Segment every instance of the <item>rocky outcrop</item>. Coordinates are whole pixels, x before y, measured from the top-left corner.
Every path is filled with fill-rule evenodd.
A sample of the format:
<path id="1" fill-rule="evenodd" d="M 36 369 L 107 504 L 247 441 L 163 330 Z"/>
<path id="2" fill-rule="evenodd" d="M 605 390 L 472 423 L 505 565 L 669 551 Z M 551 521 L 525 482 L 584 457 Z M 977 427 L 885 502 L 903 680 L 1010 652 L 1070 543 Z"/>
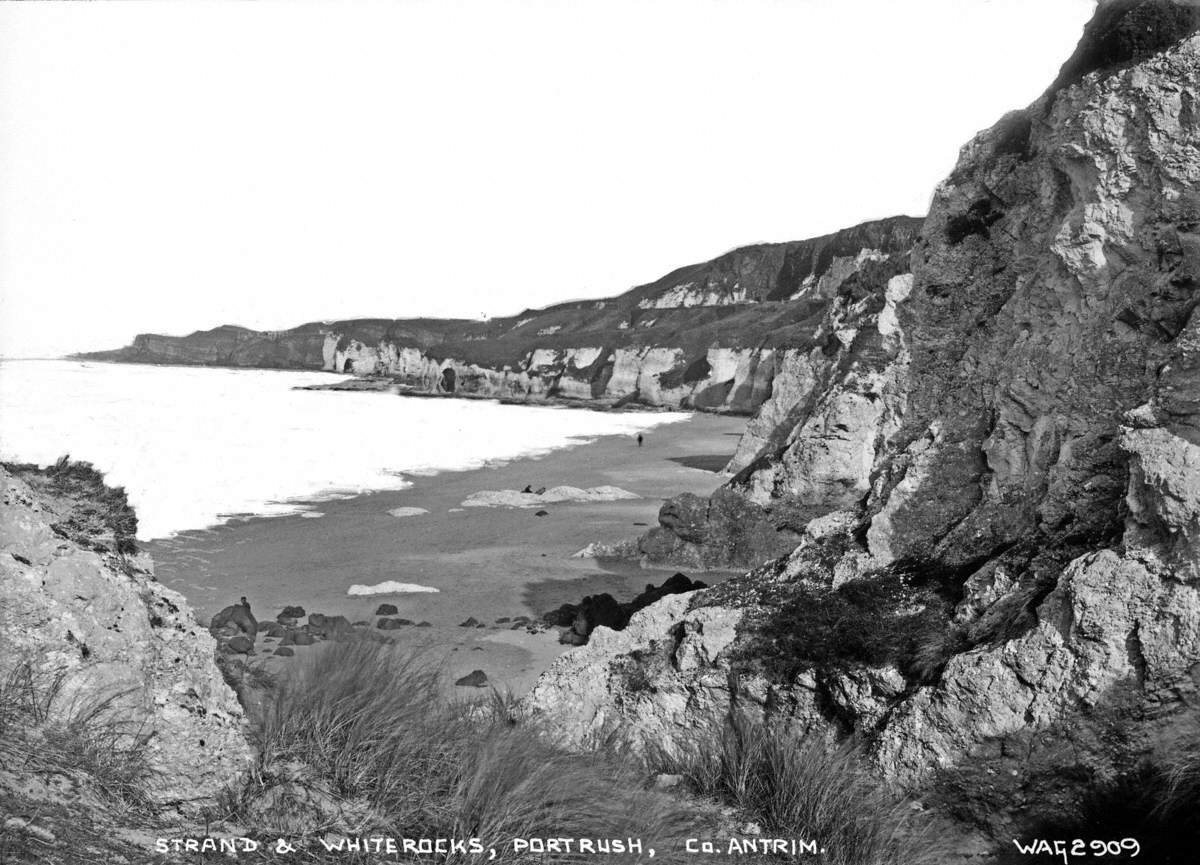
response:
<path id="1" fill-rule="evenodd" d="M 529 695 L 526 711 L 577 744 L 619 727 L 636 741 L 675 742 L 737 710 L 768 716 L 799 734 L 863 737 L 881 774 L 929 793 L 954 772 L 975 771 L 1014 779 L 997 786 L 987 829 L 999 835 L 1044 816 L 1051 786 L 1054 804 L 1068 812 L 1090 779 L 1111 779 L 1146 757 L 1169 752 L 1197 730 L 1200 600 L 1196 544 L 1200 499 L 1200 370 L 1196 358 L 1200 265 L 1200 20 L 1195 2 L 1124 0 L 1102 6 L 1060 79 L 1030 108 L 1011 114 L 964 146 L 956 171 L 939 186 L 908 276 L 896 273 L 829 346 L 838 363 L 793 354 L 756 421 L 731 489 L 765 509 L 808 508 L 808 520 L 793 551 L 714 589 L 666 600 L 641 612 L 620 635 L 597 629 L 587 647 L 567 653 Z"/>
<path id="2" fill-rule="evenodd" d="M 0 646 L 0 680 L 11 684 L 19 675 L 39 702 L 38 721 L 43 728 L 70 729 L 81 724 L 127 736 L 129 742 L 138 744 L 147 769 L 144 794 L 151 803 L 193 809 L 209 804 L 250 766 L 251 753 L 244 734 L 242 709 L 214 663 L 215 642 L 196 621 L 184 598 L 155 581 L 149 556 L 120 552 L 100 534 L 86 542 L 60 528 L 64 515 L 87 504 L 46 493 L 0 466 Z"/>
<path id="3" fill-rule="evenodd" d="M 686 495 L 669 501 L 660 512 L 660 525 L 638 541 L 638 552 L 649 562 L 713 568 L 754 567 L 791 550 L 808 520 L 840 509 L 860 506 L 868 494 L 878 451 L 895 432 L 906 400 L 904 385 L 910 357 L 897 312 L 912 292 L 913 274 L 901 271 L 908 262 L 877 261 L 870 272 L 842 283 L 813 334 L 813 348 L 781 351 L 771 393 L 753 416 L 727 469 L 736 473 L 728 486 L 706 502 Z"/>
<path id="4" fill-rule="evenodd" d="M 775 376 L 792 355 L 807 357 L 830 335 L 819 328 L 831 303 L 905 269 L 921 220 L 894 216 L 810 240 L 739 248 L 711 261 L 686 267 L 615 298 L 569 303 L 484 322 L 449 320 L 358 320 L 308 324 L 287 331 L 263 332 L 228 326 L 180 337 L 141 334 L 127 349 L 84 355 L 95 359 L 149 363 L 177 363 L 323 370 L 369 377 L 407 393 L 489 397 L 522 402 L 581 401 L 604 407 L 633 404 L 749 414 L 771 396 Z"/>
<path id="5" fill-rule="evenodd" d="M 665 502 L 658 513 L 659 525 L 637 540 L 633 554 L 648 563 L 659 564 L 668 563 L 699 569 L 721 569 L 750 567 L 790 551 L 795 545 L 800 535 L 786 523 L 775 523 L 770 512 L 734 490 L 720 488 L 711 497 L 683 494 Z"/>
<path id="6" fill-rule="evenodd" d="M 634 614 L 669 595 L 686 593 L 706 588 L 706 584 L 698 580 L 694 581 L 681 573 L 677 573 L 658 586 L 647 584 L 644 590 L 627 603 L 621 603 L 607 593 L 583 598 L 578 604 L 565 604 L 543 615 L 543 621 L 548 625 L 564 629 L 560 636 L 560 642 L 572 645 L 581 645 L 586 643 L 591 633 L 598 627 L 619 631 L 625 628 Z"/>

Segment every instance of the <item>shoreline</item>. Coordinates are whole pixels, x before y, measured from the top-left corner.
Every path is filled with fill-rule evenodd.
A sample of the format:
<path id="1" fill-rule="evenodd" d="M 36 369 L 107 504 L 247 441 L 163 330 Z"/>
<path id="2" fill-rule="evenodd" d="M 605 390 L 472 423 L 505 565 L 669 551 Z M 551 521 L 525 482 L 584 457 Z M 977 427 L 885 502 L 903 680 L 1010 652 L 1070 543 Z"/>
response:
<path id="1" fill-rule="evenodd" d="M 410 487 L 309 503 L 316 512 L 232 521 L 207 529 L 182 532 L 141 545 L 154 558 L 159 581 L 184 595 L 203 620 L 245 595 L 259 620 L 272 620 L 285 605 L 301 605 L 305 610 L 375 623 L 374 611 L 382 602 L 396 605 L 399 617 L 432 625 L 387 631 L 397 644 L 441 655 L 452 678 L 483 668 L 492 684 L 521 693 L 562 650 L 556 629 L 535 635 L 494 620 L 524 616 L 536 619 L 546 611 L 603 591 L 627 601 L 651 583 L 661 584 L 676 568 L 643 568 L 635 561 L 602 561 L 572 558 L 591 542 L 610 543 L 635 537 L 655 525 L 662 500 L 686 491 L 707 496 L 728 477 L 710 470 L 735 452 L 745 419 L 708 413 L 693 413 L 689 419 L 648 430 L 642 448 L 628 435 L 604 435 L 538 456 L 524 456 L 477 468 L 404 476 Z M 463 507 L 465 499 L 484 490 L 514 490 L 567 485 L 584 489 L 613 485 L 640 497 L 613 501 L 551 503 L 537 508 Z M 350 585 L 374 586 L 389 581 L 436 588 L 438 593 L 347 595 Z M 711 585 L 729 575 L 721 572 L 688 572 Z M 259 636 L 256 663 L 275 646 Z M 458 626 L 470 616 L 486 624 L 483 629 Z M 397 518 L 388 512 L 407 508 L 427 511 Z M 267 667 L 282 660 L 268 656 Z"/>
<path id="2" fill-rule="evenodd" d="M 702 407 L 683 407 L 635 401 L 628 396 L 615 399 L 584 399 L 555 396 L 525 399 L 488 394 L 457 392 L 449 393 L 429 391 L 403 384 L 391 377 L 378 375 L 359 375 L 309 367 L 286 367 L 244 366 L 210 363 L 195 363 L 142 360 L 135 361 L 71 355 L 60 358 L 28 359 L 33 360 L 58 360 L 85 363 L 99 363 L 123 366 L 146 366 L 160 368 L 201 369 L 302 373 L 315 373 L 341 377 L 340 381 L 323 384 L 296 386 L 292 390 L 361 393 L 380 393 L 413 398 L 491 401 L 504 405 L 571 408 L 609 413 L 666 412 L 681 412 L 750 419 L 757 409 L 743 412 L 728 410 L 723 411 Z"/>

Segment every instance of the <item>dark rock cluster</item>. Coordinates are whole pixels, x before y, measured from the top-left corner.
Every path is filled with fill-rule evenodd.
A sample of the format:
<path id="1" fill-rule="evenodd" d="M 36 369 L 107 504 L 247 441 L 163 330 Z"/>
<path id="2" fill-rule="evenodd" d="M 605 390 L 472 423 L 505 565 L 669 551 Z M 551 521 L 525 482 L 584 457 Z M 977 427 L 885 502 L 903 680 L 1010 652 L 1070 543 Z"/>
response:
<path id="1" fill-rule="evenodd" d="M 607 593 L 586 597 L 578 604 L 566 604 L 544 615 L 543 620 L 549 625 L 567 629 L 560 635 L 560 642 L 570 645 L 584 645 L 596 626 L 604 626 L 617 631 L 624 629 L 634 613 L 668 595 L 685 593 L 708 587 L 701 581 L 692 579 L 681 573 L 676 573 L 659 586 L 648 584 L 643 592 L 627 603 L 619 602 Z"/>

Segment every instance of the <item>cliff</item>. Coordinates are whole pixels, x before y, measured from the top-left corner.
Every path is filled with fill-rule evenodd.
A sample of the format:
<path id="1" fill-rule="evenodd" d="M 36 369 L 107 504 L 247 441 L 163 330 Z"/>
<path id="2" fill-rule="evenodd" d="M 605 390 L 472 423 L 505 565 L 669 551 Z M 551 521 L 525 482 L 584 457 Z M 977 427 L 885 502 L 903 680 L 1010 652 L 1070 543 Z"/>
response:
<path id="1" fill-rule="evenodd" d="M 214 663 L 215 641 L 197 622 L 183 597 L 156 582 L 149 557 L 132 548 L 136 521 L 121 492 L 105 488 L 89 465 L 64 463 L 45 471 L 26 466 L 0 466 L 0 738 L 0 800 L 9 814 L 15 801 L 61 807 L 92 808 L 92 787 L 119 799 L 193 814 L 210 805 L 250 767 L 251 753 L 244 733 L 242 709 Z"/>
<path id="2" fill-rule="evenodd" d="M 771 395 L 774 376 L 836 340 L 827 325 L 829 306 L 848 296 L 868 294 L 908 267 L 908 259 L 922 221 L 896 216 L 804 241 L 743 247 L 701 264 L 687 266 L 615 298 L 567 303 L 485 322 L 427 319 L 392 320 L 378 319 L 309 324 L 279 332 L 257 332 L 231 325 L 178 338 L 143 333 L 124 349 L 81 356 L 114 361 L 326 370 L 384 379 L 409 392 L 493 397 L 521 401 L 570 400 L 606 405 L 625 403 L 750 413 Z"/>
<path id="3" fill-rule="evenodd" d="M 589 645 L 564 654 L 529 696 L 525 709 L 569 742 L 584 743 L 618 728 L 637 743 L 680 743 L 737 712 L 770 719 L 791 734 L 867 741 L 875 771 L 912 789 L 993 839 L 1011 837 L 1050 815 L 1073 813 L 1092 791 L 1180 753 L 1200 730 L 1195 672 L 1200 661 L 1200 426 L 1200 35 L 1200 4 L 1165 0 L 1103 3 L 1057 81 L 1031 107 L 1008 115 L 964 146 L 954 172 L 938 188 L 910 267 L 828 320 L 837 341 L 826 356 L 798 356 L 774 378 L 772 397 L 758 410 L 725 493 L 760 508 L 753 518 L 796 532 L 789 552 L 718 588 L 667 599 L 637 614 L 620 635 L 598 628 Z M 668 502 L 661 527 L 642 546 L 700 557 L 722 546 L 730 528 L 680 523 Z"/>

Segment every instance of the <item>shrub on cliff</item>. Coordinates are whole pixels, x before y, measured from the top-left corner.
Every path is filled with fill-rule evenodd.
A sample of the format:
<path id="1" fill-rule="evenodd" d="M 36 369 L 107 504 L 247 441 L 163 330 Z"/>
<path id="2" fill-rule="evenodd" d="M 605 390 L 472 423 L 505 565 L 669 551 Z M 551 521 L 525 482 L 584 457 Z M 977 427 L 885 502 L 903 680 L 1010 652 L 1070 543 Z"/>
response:
<path id="1" fill-rule="evenodd" d="M 569 754 L 550 745 L 534 730 L 513 724 L 504 706 L 450 702 L 442 696 L 436 668 L 417 657 L 364 643 L 332 644 L 280 682 L 259 730 L 262 778 L 280 777 L 279 766 L 303 765 L 328 789 L 332 802 L 356 803 L 360 824 L 348 828 L 357 833 L 372 831 L 408 838 L 481 838 L 485 846 L 496 846 L 499 862 L 520 859 L 505 841 L 515 838 L 596 838 L 643 837 L 680 847 L 687 832 L 696 832 L 696 812 L 666 795 L 646 790 L 640 773 L 606 754 Z M 271 793 L 266 780 L 249 788 L 239 805 L 244 815 Z M 292 813 L 275 815 L 280 819 L 294 819 L 294 802 L 277 798 Z M 670 851 L 658 846 L 656 858 L 672 862 Z M 452 855 L 443 861 L 473 860 L 478 857 Z M 327 826 L 313 824 L 306 831 L 323 831 Z"/>
<path id="2" fill-rule="evenodd" d="M 836 588 L 796 586 L 756 633 L 752 646 L 745 653 L 746 658 L 760 660 L 773 675 L 789 679 L 806 668 L 842 668 L 848 665 L 895 666 L 910 680 L 923 682 L 935 679 L 951 654 L 964 647 L 964 639 L 951 622 L 953 605 L 937 586 L 917 583 L 910 575 L 888 571 L 844 583 Z"/>
<path id="3" fill-rule="evenodd" d="M 113 550 L 124 555 L 137 552 L 136 536 L 138 523 L 135 511 L 130 505 L 124 487 L 108 487 L 103 476 L 91 463 L 71 460 L 64 454 L 54 465 L 41 468 L 32 464 L 4 464 L 7 470 L 20 477 L 37 491 L 53 499 L 58 508 L 59 518 L 52 527 L 65 537 L 88 547 L 108 547 L 110 537 Z"/>

